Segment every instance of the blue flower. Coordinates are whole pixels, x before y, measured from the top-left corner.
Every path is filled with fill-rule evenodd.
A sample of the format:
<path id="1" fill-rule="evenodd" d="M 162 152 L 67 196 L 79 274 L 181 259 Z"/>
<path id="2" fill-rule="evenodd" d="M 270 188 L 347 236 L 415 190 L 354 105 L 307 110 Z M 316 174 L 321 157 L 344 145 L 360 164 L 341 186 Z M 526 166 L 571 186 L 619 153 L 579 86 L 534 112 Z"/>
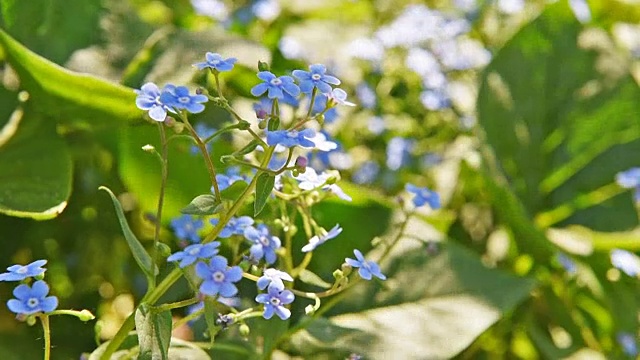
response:
<path id="1" fill-rule="evenodd" d="M 203 141 L 205 140 L 216 132 L 216 129 L 211 127 L 204 123 L 197 123 L 194 128 L 197 134 Z M 201 152 L 198 146 L 193 143 L 190 148 L 190 153 L 194 155 L 200 154 Z M 212 146 L 212 142 L 208 142 L 205 146 L 210 153 Z"/>
<path id="2" fill-rule="evenodd" d="M 326 74 L 326 66 L 319 64 L 314 64 L 309 67 L 310 71 L 309 72 L 301 70 L 294 70 L 292 74 L 300 81 L 300 90 L 305 93 L 310 93 L 315 86 L 321 93 L 329 93 L 333 90 L 329 84 L 336 85 L 341 84 L 340 80 L 335 77 Z"/>
<path id="3" fill-rule="evenodd" d="M 324 123 L 330 124 L 334 122 L 339 116 L 337 109 L 338 108 L 332 107 L 325 111 L 328 106 L 329 97 L 324 94 L 317 94 L 313 104 L 312 115 L 314 116 L 324 111 L 323 118 L 324 116 Z"/>
<path id="4" fill-rule="evenodd" d="M 361 167 L 353 173 L 352 177 L 352 181 L 357 184 L 368 184 L 374 182 L 380 170 L 380 166 L 376 162 L 372 161 L 368 161 L 363 163 Z"/>
<path id="5" fill-rule="evenodd" d="M 253 108 L 256 114 L 257 119 L 260 120 L 264 120 L 270 117 L 270 113 L 271 115 L 273 101 L 271 99 L 267 98 L 262 98 L 261 97 L 260 102 L 256 103 L 253 104 Z"/>
<path id="6" fill-rule="evenodd" d="M 332 177 L 330 173 L 325 172 L 318 174 L 312 167 L 307 167 L 304 173 L 301 173 L 293 178 L 299 181 L 298 187 L 303 190 L 311 190 L 320 187 L 324 190 L 328 190 L 336 195 L 340 198 L 347 201 L 352 201 L 352 198 L 348 195 L 336 184 L 331 184 L 327 185 L 326 182 Z"/>
<path id="7" fill-rule="evenodd" d="M 315 137 L 315 131 L 312 129 L 305 129 L 301 131 L 293 130 L 285 130 L 271 131 L 267 132 L 267 144 L 272 146 L 279 144 L 285 147 L 290 148 L 295 146 L 308 147 L 315 147 L 315 143 L 309 139 Z"/>
<path id="8" fill-rule="evenodd" d="M 336 237 L 341 233 L 343 229 L 337 224 L 327 233 L 320 236 L 317 235 L 309 239 L 309 243 L 302 247 L 301 252 L 309 252 L 314 250 L 320 245 L 327 241 Z"/>
<path id="9" fill-rule="evenodd" d="M 175 262 L 180 261 L 179 267 L 182 268 L 186 267 L 194 263 L 199 259 L 207 259 L 212 257 L 218 253 L 219 242 L 216 241 L 205 244 L 195 244 L 187 246 L 183 251 L 176 252 L 168 257 L 166 261 Z"/>
<path id="10" fill-rule="evenodd" d="M 208 52 L 205 55 L 206 61 L 194 64 L 194 66 L 201 70 L 208 68 L 215 70 L 219 72 L 229 71 L 233 69 L 234 65 L 237 60 L 236 58 L 230 58 L 224 59 L 220 54 Z"/>
<path id="11" fill-rule="evenodd" d="M 576 273 L 577 271 L 577 267 L 574 261 L 564 253 L 558 253 L 557 252 L 556 257 L 558 261 L 567 272 L 567 273 L 572 274 L 571 275 Z"/>
<path id="12" fill-rule="evenodd" d="M 415 194 L 413 199 L 413 203 L 416 207 L 420 207 L 428 203 L 431 208 L 435 210 L 441 207 L 439 194 L 426 188 L 420 188 L 412 184 L 406 183 L 405 189 L 409 192 Z"/>
<path id="13" fill-rule="evenodd" d="M 194 243 L 200 242 L 200 238 L 198 234 L 198 230 L 202 228 L 204 224 L 201 219 L 197 219 L 190 215 L 182 215 L 181 217 L 175 218 L 171 220 L 170 225 L 173 229 L 175 233 L 176 237 L 182 240 L 188 240 Z"/>
<path id="14" fill-rule="evenodd" d="M 7 303 L 8 308 L 13 312 L 20 315 L 28 315 L 40 312 L 48 313 L 54 311 L 58 305 L 58 299 L 54 296 L 47 296 L 49 292 L 49 288 L 45 281 L 40 280 L 33 283 L 32 288 L 25 284 L 21 284 L 14 289 L 13 294 L 16 299 L 10 299 Z"/>
<path id="15" fill-rule="evenodd" d="M 352 198 L 347 194 L 336 184 L 331 184 L 326 187 L 326 188 L 339 198 L 343 200 L 351 202 Z"/>
<path id="16" fill-rule="evenodd" d="M 257 261 L 264 257 L 267 264 L 273 264 L 276 260 L 276 255 L 275 250 L 281 247 L 281 242 L 278 237 L 270 235 L 269 230 L 266 225 L 260 224 L 255 228 L 251 226 L 247 227 L 244 232 L 245 238 L 254 243 L 253 244 L 250 249 L 251 259 Z"/>
<path id="17" fill-rule="evenodd" d="M 221 238 L 228 238 L 234 235 L 243 235 L 246 228 L 254 223 L 254 221 L 251 217 L 247 216 L 243 216 L 239 217 L 231 217 L 218 236 Z M 219 219 L 210 219 L 210 223 L 215 226 L 219 223 Z"/>
<path id="18" fill-rule="evenodd" d="M 169 84 L 164 87 L 160 97 L 160 101 L 167 106 L 177 109 L 185 109 L 191 113 L 201 113 L 206 107 L 201 103 L 207 102 L 208 100 L 207 96 L 198 94 L 194 95 L 190 95 L 187 86 L 176 86 Z"/>
<path id="19" fill-rule="evenodd" d="M 356 95 L 362 105 L 364 109 L 372 109 L 376 106 L 377 102 L 377 96 L 374 89 L 366 83 L 360 83 L 356 88 Z"/>
<path id="20" fill-rule="evenodd" d="M 357 260 L 346 258 L 345 262 L 352 267 L 359 268 L 358 272 L 361 278 L 367 280 L 371 280 L 373 276 L 377 277 L 382 280 L 386 279 L 385 275 L 381 273 L 380 269 L 378 264 L 372 261 L 367 261 L 359 250 L 355 249 L 354 252 Z"/>
<path id="21" fill-rule="evenodd" d="M 283 76 L 277 77 L 272 73 L 268 71 L 261 71 L 256 75 L 264 82 L 254 86 L 251 90 L 251 94 L 257 97 L 267 92 L 270 99 L 276 99 L 274 98 L 283 99 L 284 97 L 284 92 L 296 98 L 300 93 L 300 89 L 294 82 L 293 78 L 289 76 Z"/>
<path id="22" fill-rule="evenodd" d="M 632 168 L 626 171 L 621 172 L 616 175 L 616 181 L 621 187 L 626 188 L 631 188 L 635 189 L 634 197 L 636 201 L 640 201 L 640 168 Z"/>
<path id="23" fill-rule="evenodd" d="M 255 301 L 264 305 L 264 311 L 263 316 L 265 319 L 269 319 L 273 316 L 274 312 L 280 319 L 285 320 L 289 318 L 291 314 L 290 310 L 283 306 L 292 303 L 295 298 L 294 294 L 289 290 L 282 290 L 275 286 L 269 286 L 266 294 L 260 294 L 256 296 Z"/>
<path id="24" fill-rule="evenodd" d="M 202 262 L 198 262 L 195 269 L 197 274 L 203 281 L 199 289 L 202 294 L 213 296 L 218 295 L 225 297 L 233 297 L 237 292 L 237 287 L 233 284 L 242 278 L 242 270 L 239 266 L 227 267 L 228 262 L 226 258 L 221 256 L 215 256 L 208 265 Z"/>
<path id="25" fill-rule="evenodd" d="M 622 271 L 629 276 L 636 277 L 640 272 L 640 258 L 634 254 L 628 251 L 619 249 L 613 249 L 610 254 L 610 259 L 613 266 L 618 269 Z"/>
<path id="26" fill-rule="evenodd" d="M 260 290 L 264 290 L 267 286 L 271 287 L 275 287 L 282 291 L 285 287 L 283 281 L 293 282 L 293 278 L 287 273 L 273 268 L 264 269 L 263 276 L 257 280 L 257 285 Z"/>
<path id="27" fill-rule="evenodd" d="M 327 94 L 329 100 L 334 104 L 336 104 L 348 106 L 355 106 L 357 105 L 353 103 L 346 100 L 347 98 L 347 93 L 343 90 L 339 88 L 335 88 L 331 93 Z"/>
<path id="28" fill-rule="evenodd" d="M 13 265 L 7 268 L 7 272 L 0 274 L 0 281 L 21 281 L 26 279 L 26 278 L 39 276 L 45 273 L 46 269 L 42 268 L 47 262 L 47 260 L 38 260 L 26 265 Z"/>
<path id="29" fill-rule="evenodd" d="M 630 333 L 626 332 L 619 332 L 616 337 L 618 343 L 622 348 L 624 353 L 629 356 L 634 357 L 638 354 L 638 350 L 636 340 L 634 336 Z"/>
<path id="30" fill-rule="evenodd" d="M 142 110 L 148 110 L 149 117 L 154 120 L 159 122 L 163 122 L 167 115 L 167 111 L 171 111 L 160 99 L 161 93 L 156 84 L 150 82 L 143 85 L 140 90 L 134 90 L 137 95 L 136 100 L 136 106 Z"/>

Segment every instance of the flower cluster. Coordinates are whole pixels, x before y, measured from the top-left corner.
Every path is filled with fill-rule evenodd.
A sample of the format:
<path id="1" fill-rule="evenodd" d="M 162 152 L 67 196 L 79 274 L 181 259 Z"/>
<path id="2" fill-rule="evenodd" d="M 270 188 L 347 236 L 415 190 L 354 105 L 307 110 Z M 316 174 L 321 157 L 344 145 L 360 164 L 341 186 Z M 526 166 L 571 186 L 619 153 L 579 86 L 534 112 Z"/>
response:
<path id="1" fill-rule="evenodd" d="M 49 292 L 49 286 L 42 279 L 46 270 L 42 267 L 48 262 L 45 260 L 38 260 L 26 265 L 13 265 L 7 268 L 7 272 L 0 274 L 0 281 L 18 281 L 23 282 L 15 288 L 13 292 L 15 299 L 10 299 L 7 303 L 9 310 L 19 315 L 30 315 L 38 313 L 49 313 L 55 310 L 58 305 L 58 299 L 54 296 L 47 296 Z M 29 284 L 33 277 L 37 280 L 30 287 Z"/>

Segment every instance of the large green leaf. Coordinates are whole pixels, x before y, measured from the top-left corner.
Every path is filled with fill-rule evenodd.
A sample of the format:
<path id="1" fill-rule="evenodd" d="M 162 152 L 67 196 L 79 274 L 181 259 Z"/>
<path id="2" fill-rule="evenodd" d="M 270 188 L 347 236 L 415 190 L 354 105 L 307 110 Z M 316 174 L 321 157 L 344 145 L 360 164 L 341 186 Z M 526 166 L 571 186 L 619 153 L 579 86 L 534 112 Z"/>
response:
<path id="1" fill-rule="evenodd" d="M 539 219 L 539 225 L 548 226 L 554 224 L 580 224 L 599 230 L 618 230 L 632 227 L 638 223 L 629 194 L 620 196 L 617 188 L 612 185 L 616 173 L 638 164 L 635 154 L 640 150 L 640 115 L 636 105 L 640 92 L 637 85 L 628 74 L 607 73 L 601 65 L 607 59 L 603 55 L 583 48 L 590 38 L 564 1 L 551 6 L 537 19 L 525 27 L 498 52 L 484 74 L 478 100 L 479 121 L 485 131 L 487 140 L 495 152 L 497 163 L 506 176 L 515 194 L 523 203 L 531 217 L 543 213 Z"/>
<path id="2" fill-rule="evenodd" d="M 0 132 L 0 213 L 21 217 L 28 217 L 41 220 L 53 218 L 64 210 L 71 192 L 72 174 L 73 167 L 70 154 L 65 143 L 56 133 L 55 124 L 34 113 L 29 106 L 27 109 L 18 108 Z"/>
<path id="3" fill-rule="evenodd" d="M 56 120 L 86 121 L 93 125 L 112 126 L 127 120 L 140 119 L 143 113 L 135 106 L 135 94 L 132 89 L 105 81 L 89 75 L 71 72 L 30 51 L 0 29 L 0 45 L 4 50 L 7 60 L 19 76 L 21 89 L 26 90 L 34 101 L 34 109 Z"/>
<path id="4" fill-rule="evenodd" d="M 316 323 L 311 323 L 309 328 L 294 335 L 289 344 L 305 356 L 326 352 L 336 358 L 349 353 L 356 353 L 371 359 L 440 359 L 451 358 L 464 349 L 500 318 L 528 296 L 535 284 L 531 279 L 516 277 L 498 270 L 486 268 L 473 253 L 454 243 L 444 243 L 438 255 L 431 257 L 423 249 L 417 250 L 408 245 L 408 239 L 403 251 L 399 251 L 383 269 L 388 278 L 383 287 L 373 282 L 354 288 L 343 301 L 340 309 L 349 312 L 331 317 L 329 322 L 323 319 Z"/>

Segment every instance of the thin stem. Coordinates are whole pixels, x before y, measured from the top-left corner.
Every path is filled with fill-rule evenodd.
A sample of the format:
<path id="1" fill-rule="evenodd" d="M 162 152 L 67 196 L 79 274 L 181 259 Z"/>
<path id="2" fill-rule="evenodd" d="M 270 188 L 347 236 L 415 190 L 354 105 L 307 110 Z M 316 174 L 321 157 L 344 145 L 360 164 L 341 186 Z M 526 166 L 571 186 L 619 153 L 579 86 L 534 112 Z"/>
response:
<path id="1" fill-rule="evenodd" d="M 41 322 L 43 328 L 44 336 L 44 360 L 50 360 L 51 342 L 50 326 L 49 321 L 49 316 L 45 314 L 43 314 L 38 316 Z"/>
<path id="2" fill-rule="evenodd" d="M 247 161 L 242 160 L 235 158 L 230 158 L 232 162 L 242 165 L 259 170 L 260 171 L 276 175 L 280 174 L 278 172 L 267 168 L 264 168 L 258 165 L 253 164 Z"/>
<path id="3" fill-rule="evenodd" d="M 158 200 L 155 225 L 154 238 L 154 243 L 152 253 L 153 264 L 156 264 L 158 259 L 158 246 L 162 221 L 162 215 L 165 192 L 168 174 L 168 148 L 166 135 L 163 123 L 158 122 L 161 144 L 161 185 Z M 154 271 L 154 275 L 149 277 L 151 281 L 149 285 L 150 290 L 154 288 L 156 284 L 156 275 Z"/>
<path id="4" fill-rule="evenodd" d="M 213 73 L 216 85 L 216 89 L 220 98 L 226 101 L 226 99 L 223 94 L 221 90 L 221 88 L 219 78 L 219 72 L 216 70 L 212 70 L 212 74 Z"/>
<path id="5" fill-rule="evenodd" d="M 168 310 L 171 310 L 176 308 L 180 308 L 195 304 L 199 302 L 200 298 L 196 297 L 172 303 L 165 304 L 158 306 L 154 308 L 154 311 L 161 312 Z"/>
<path id="6" fill-rule="evenodd" d="M 311 97 L 310 102 L 309 108 L 307 113 L 305 117 L 305 119 L 307 119 L 311 118 L 311 116 L 313 109 L 315 100 L 317 93 L 317 88 L 314 86 Z"/>
<path id="7" fill-rule="evenodd" d="M 173 328 L 176 329 L 192 320 L 196 319 L 204 314 L 204 308 L 201 309 L 196 311 L 178 320 L 173 324 Z"/>
<path id="8" fill-rule="evenodd" d="M 189 131 L 192 135 L 196 143 L 203 155 L 205 162 L 209 172 L 211 182 L 214 189 L 214 192 L 217 199 L 221 199 L 219 187 L 216 178 L 216 172 L 210 155 L 207 149 L 206 150 L 206 145 L 201 139 L 188 120 L 188 117 L 180 113 L 180 117 Z"/>

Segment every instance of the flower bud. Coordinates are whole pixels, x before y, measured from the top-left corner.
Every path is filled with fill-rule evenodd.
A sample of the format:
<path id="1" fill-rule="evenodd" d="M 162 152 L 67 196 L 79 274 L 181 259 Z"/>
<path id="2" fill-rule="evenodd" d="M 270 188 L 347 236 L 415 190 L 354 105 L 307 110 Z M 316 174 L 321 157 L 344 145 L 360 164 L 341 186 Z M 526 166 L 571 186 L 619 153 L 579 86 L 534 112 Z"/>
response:
<path id="1" fill-rule="evenodd" d="M 197 95 L 201 95 L 206 93 L 206 90 L 201 87 L 197 87 L 199 88 L 196 88 L 195 92 Z"/>
<path id="2" fill-rule="evenodd" d="M 177 122 L 174 118 L 170 116 L 166 116 L 164 122 L 164 124 L 168 127 L 173 127 Z"/>
<path id="3" fill-rule="evenodd" d="M 262 109 L 258 109 L 256 112 L 256 117 L 260 120 L 264 120 L 268 118 L 269 117 L 269 113 L 266 110 Z"/>
<path id="4" fill-rule="evenodd" d="M 261 71 L 270 71 L 270 68 L 268 62 L 258 61 L 258 70 Z"/>
<path id="5" fill-rule="evenodd" d="M 83 309 L 83 310 L 79 312 L 77 316 L 79 320 L 83 321 L 84 322 L 89 321 L 95 319 L 95 317 L 89 310 Z"/>
<path id="6" fill-rule="evenodd" d="M 349 275 L 351 273 L 352 269 L 353 268 L 349 265 L 345 263 L 344 262 L 341 266 L 341 270 L 343 274 L 345 277 Z"/>
<path id="7" fill-rule="evenodd" d="M 158 242 L 156 246 L 157 246 L 157 250 L 162 257 L 167 257 L 171 255 L 171 249 L 167 244 L 160 242 Z"/>
<path id="8" fill-rule="evenodd" d="M 147 144 L 142 147 L 142 150 L 146 152 L 153 153 L 155 151 L 155 147 L 154 146 L 150 144 Z"/>
<path id="9" fill-rule="evenodd" d="M 28 315 L 20 314 L 16 317 L 18 320 L 19 321 L 24 321 L 26 322 L 28 326 L 32 326 L 36 324 L 36 317 L 33 315 Z M 26 315 L 26 319 L 25 317 Z"/>
<path id="10" fill-rule="evenodd" d="M 338 269 L 337 269 L 333 272 L 332 276 L 333 274 L 334 279 L 339 280 L 343 278 L 345 276 L 342 270 Z"/>
<path id="11" fill-rule="evenodd" d="M 306 157 L 302 156 L 298 156 L 295 161 L 295 165 L 300 173 L 304 173 L 308 164 L 308 160 Z"/>
<path id="12" fill-rule="evenodd" d="M 250 127 L 250 123 L 246 121 L 242 120 L 239 120 L 238 127 L 239 130 L 248 130 Z"/>
<path id="13" fill-rule="evenodd" d="M 321 127 L 324 123 L 325 119 L 324 114 L 320 114 L 316 116 L 316 119 L 320 126 L 321 124 Z"/>
<path id="14" fill-rule="evenodd" d="M 308 315 L 313 315 L 315 313 L 315 309 L 313 305 L 310 304 L 305 307 L 305 314 Z"/>
<path id="15" fill-rule="evenodd" d="M 258 124 L 259 129 L 265 129 L 267 126 L 267 122 L 269 121 L 260 121 Z"/>
<path id="16" fill-rule="evenodd" d="M 244 324 L 241 324 L 239 327 L 239 332 L 242 337 L 248 337 L 250 333 L 250 329 L 248 325 Z"/>

